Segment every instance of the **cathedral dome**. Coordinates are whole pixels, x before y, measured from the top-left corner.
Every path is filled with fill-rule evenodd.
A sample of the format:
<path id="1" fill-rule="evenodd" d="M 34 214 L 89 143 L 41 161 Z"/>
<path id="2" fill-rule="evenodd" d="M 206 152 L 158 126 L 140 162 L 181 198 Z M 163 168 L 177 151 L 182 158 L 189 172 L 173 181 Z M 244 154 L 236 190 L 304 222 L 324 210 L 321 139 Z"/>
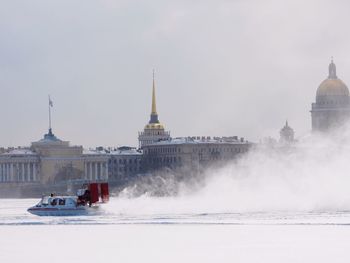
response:
<path id="1" fill-rule="evenodd" d="M 316 103 L 312 103 L 311 115 L 312 117 L 312 130 L 319 132 L 326 132 L 338 127 L 344 124 L 349 119 L 350 113 L 350 99 L 349 92 L 348 88 L 344 82 L 337 77 L 336 72 L 336 66 L 332 60 L 329 66 L 329 74 L 328 78 L 321 83 L 317 90 L 316 95 Z"/>
<path id="2" fill-rule="evenodd" d="M 317 90 L 316 96 L 349 96 L 349 91 L 347 87 L 343 81 L 337 78 L 338 79 L 332 79 L 328 78 L 321 83 Z"/>
<path id="3" fill-rule="evenodd" d="M 336 66 L 332 60 L 330 64 L 329 65 L 329 74 L 328 78 L 321 83 L 317 90 L 316 95 L 316 103 L 329 105 L 332 104 L 339 104 L 348 103 L 349 97 L 349 91 L 345 83 L 337 77 L 336 72 Z"/>

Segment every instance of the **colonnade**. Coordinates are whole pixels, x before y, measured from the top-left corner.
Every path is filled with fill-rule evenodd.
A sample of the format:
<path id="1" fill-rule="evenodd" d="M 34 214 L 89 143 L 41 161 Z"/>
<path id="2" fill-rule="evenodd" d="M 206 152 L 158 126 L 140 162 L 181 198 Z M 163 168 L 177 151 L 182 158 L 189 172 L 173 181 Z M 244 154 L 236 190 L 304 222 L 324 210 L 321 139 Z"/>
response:
<path id="1" fill-rule="evenodd" d="M 104 162 L 94 161 L 88 161 L 86 162 L 85 163 L 85 179 L 88 180 L 107 180 L 108 178 L 108 167 L 107 162 L 103 161 Z"/>
<path id="2" fill-rule="evenodd" d="M 33 182 L 38 180 L 38 163 L 29 161 L 27 162 L 8 162 L 0 163 L 0 182 Z"/>

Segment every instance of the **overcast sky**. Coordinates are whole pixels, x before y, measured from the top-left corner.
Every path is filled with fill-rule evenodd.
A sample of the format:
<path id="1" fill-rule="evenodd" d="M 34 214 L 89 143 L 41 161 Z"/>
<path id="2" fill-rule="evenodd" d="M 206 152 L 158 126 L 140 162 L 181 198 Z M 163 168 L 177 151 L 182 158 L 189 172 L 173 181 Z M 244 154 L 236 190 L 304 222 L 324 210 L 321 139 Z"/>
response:
<path id="1" fill-rule="evenodd" d="M 276 137 L 287 118 L 299 137 L 308 133 L 311 128 L 310 109 L 318 86 L 327 75 L 330 58 L 334 55 L 338 76 L 346 83 L 350 84 L 350 20 L 349 15 L 350 1 L 288 0 L 176 1 L 61 0 L 57 1 L 37 0 L 0 0 L 0 62 L 1 114 L 0 145 L 7 146 L 27 145 L 41 138 L 48 130 L 47 95 L 51 95 L 54 104 L 53 113 L 53 130 L 58 137 L 75 145 L 94 146 L 106 146 L 137 145 L 137 136 L 149 119 L 151 104 L 152 68 L 156 69 L 157 102 L 159 117 L 173 137 L 184 136 L 225 136 L 236 135 L 255 141 L 270 135 Z"/>

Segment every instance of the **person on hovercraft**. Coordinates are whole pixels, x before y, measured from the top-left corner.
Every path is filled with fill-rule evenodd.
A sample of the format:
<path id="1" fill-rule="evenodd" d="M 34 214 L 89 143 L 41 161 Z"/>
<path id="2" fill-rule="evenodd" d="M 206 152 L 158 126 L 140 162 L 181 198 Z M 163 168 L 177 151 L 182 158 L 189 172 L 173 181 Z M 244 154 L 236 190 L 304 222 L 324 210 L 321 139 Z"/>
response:
<path id="1" fill-rule="evenodd" d="M 90 189 L 80 189 L 79 188 L 77 196 L 78 195 L 77 205 L 83 205 L 83 206 L 87 204 L 88 202 L 90 208 L 91 206 L 91 194 L 89 190 Z"/>

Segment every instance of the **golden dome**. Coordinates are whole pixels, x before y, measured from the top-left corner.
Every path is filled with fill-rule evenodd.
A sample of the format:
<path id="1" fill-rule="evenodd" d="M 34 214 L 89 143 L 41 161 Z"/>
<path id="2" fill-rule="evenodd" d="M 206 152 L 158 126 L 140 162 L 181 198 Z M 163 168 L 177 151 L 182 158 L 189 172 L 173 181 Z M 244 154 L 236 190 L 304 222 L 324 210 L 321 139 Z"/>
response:
<path id="1" fill-rule="evenodd" d="M 336 72 L 336 66 L 333 61 L 333 57 L 329 66 L 329 75 L 327 79 L 322 82 L 317 90 L 316 97 L 331 96 L 344 96 L 348 97 L 349 95 L 349 91 L 346 85 L 345 84 L 342 80 L 338 79 Z"/>
<path id="2" fill-rule="evenodd" d="M 164 126 L 160 123 L 150 123 L 145 126 L 145 130 L 148 129 L 157 129 L 161 130 L 160 129 L 164 130 Z"/>
<path id="3" fill-rule="evenodd" d="M 337 78 L 331 79 L 332 78 L 328 78 L 321 83 L 317 90 L 316 96 L 349 96 L 349 91 L 347 87 L 343 81 Z"/>

